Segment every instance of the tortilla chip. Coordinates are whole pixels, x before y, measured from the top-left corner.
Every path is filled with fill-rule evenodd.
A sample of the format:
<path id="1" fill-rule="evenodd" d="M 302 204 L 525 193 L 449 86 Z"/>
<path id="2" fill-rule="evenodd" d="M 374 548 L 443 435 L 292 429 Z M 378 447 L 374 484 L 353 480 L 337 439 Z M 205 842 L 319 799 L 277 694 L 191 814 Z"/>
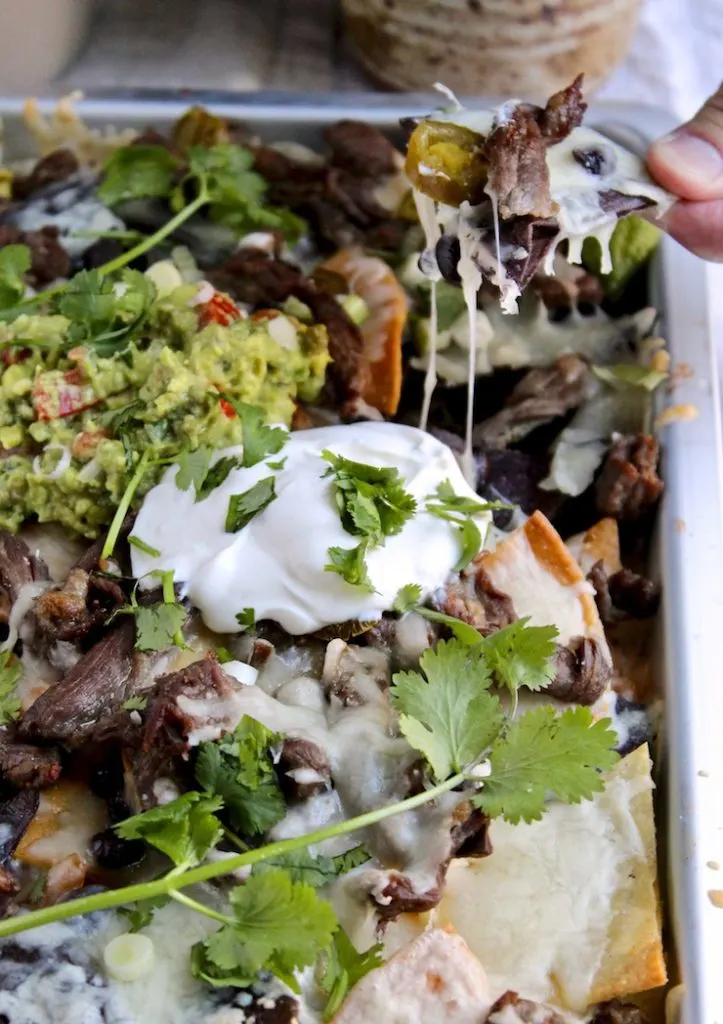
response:
<path id="1" fill-rule="evenodd" d="M 356 985 L 338 1013 L 333 1019 L 333 1024 L 369 1024 L 382 1021 L 386 1024 L 408 1024 L 411 1020 L 418 1024 L 483 1024 L 492 1003 L 487 977 L 483 968 L 464 942 L 450 927 L 429 929 L 393 956 L 382 966 L 371 972 Z"/>
<path id="2" fill-rule="evenodd" d="M 609 656 L 602 625 L 593 596 L 594 592 L 577 563 L 554 528 L 538 510 L 493 551 L 485 553 L 478 560 L 496 587 L 511 598 L 518 617 L 529 617 L 532 625 L 556 625 L 559 634 L 558 643 L 567 644 L 575 635 L 595 639 Z"/>
<path id="3" fill-rule="evenodd" d="M 454 861 L 450 867 L 445 895 L 434 916 L 435 924 L 452 923 L 484 966 L 495 998 L 511 988 L 525 997 L 575 1011 L 584 1010 L 588 1005 L 656 987 L 667 980 L 661 938 L 649 752 L 644 745 L 624 759 L 608 774 L 606 792 L 578 805 L 552 804 L 541 822 L 513 826 L 498 820 L 491 825 L 493 856 L 480 860 Z"/>
<path id="4" fill-rule="evenodd" d="M 568 539 L 567 547 L 571 554 L 578 562 L 583 573 L 588 574 L 592 568 L 598 561 L 602 561 L 605 570 L 608 575 L 612 575 L 622 569 L 618 526 L 616 520 L 608 517 L 602 519 L 586 531 Z"/>

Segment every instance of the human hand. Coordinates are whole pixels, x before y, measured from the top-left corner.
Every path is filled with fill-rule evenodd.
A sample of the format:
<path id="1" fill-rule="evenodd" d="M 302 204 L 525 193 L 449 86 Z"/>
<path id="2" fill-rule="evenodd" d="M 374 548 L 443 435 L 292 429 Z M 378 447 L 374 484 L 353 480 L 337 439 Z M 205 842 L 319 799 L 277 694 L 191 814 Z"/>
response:
<path id="1" fill-rule="evenodd" d="M 662 219 L 663 228 L 684 246 L 706 260 L 723 261 L 723 84 L 716 93 L 710 98 L 693 119 L 657 141 L 650 148 L 647 159 L 649 171 L 659 184 L 681 198 Z"/>

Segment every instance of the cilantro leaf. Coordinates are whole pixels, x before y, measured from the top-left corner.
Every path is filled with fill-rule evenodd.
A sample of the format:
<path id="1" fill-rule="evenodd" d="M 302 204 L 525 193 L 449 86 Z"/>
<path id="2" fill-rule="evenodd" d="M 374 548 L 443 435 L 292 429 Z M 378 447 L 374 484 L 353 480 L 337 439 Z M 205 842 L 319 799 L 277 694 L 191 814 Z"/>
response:
<path id="1" fill-rule="evenodd" d="M 0 726 L 4 726 L 18 717 L 22 707 L 20 699 L 16 695 L 17 684 L 23 673 L 22 663 L 12 652 L 7 650 L 0 653 Z"/>
<path id="2" fill-rule="evenodd" d="M 452 570 L 456 573 L 462 571 L 481 550 L 483 542 L 479 527 L 472 517 L 491 510 L 508 509 L 514 507 L 498 501 L 482 502 L 474 498 L 456 494 L 450 481 L 446 479 L 439 484 L 433 497 L 428 498 L 425 505 L 426 512 L 437 517 L 456 524 L 460 543 L 460 555 Z"/>
<path id="3" fill-rule="evenodd" d="M 145 652 L 158 651 L 177 643 L 179 634 L 186 618 L 186 610 L 181 604 L 174 602 L 162 602 L 149 605 L 136 605 L 132 609 L 136 622 L 136 639 L 135 646 L 137 650 Z"/>
<path id="4" fill-rule="evenodd" d="M 350 990 L 368 973 L 383 963 L 383 946 L 380 942 L 362 953 L 358 953 L 345 932 L 340 927 L 334 934 L 331 945 L 322 955 L 322 972 L 319 984 L 327 997 L 323 1018 L 325 1022 L 330 1021 L 337 1013 Z"/>
<path id="5" fill-rule="evenodd" d="M 283 470 L 287 460 L 287 455 L 281 459 L 277 461 L 267 463 L 268 467 L 273 470 L 278 471 Z"/>
<path id="6" fill-rule="evenodd" d="M 371 855 L 364 845 L 360 844 L 344 853 L 336 856 L 332 858 L 338 875 L 342 875 L 371 860 Z"/>
<path id="7" fill-rule="evenodd" d="M 170 903 L 170 896 L 162 895 L 136 902 L 125 907 L 120 907 L 117 912 L 128 920 L 130 933 L 136 933 L 151 923 L 156 909 L 161 909 Z"/>
<path id="8" fill-rule="evenodd" d="M 215 650 L 216 658 L 220 664 L 225 664 L 234 660 L 235 660 L 234 655 L 226 648 L 222 646 L 218 646 Z"/>
<path id="9" fill-rule="evenodd" d="M 203 481 L 199 489 L 197 489 L 197 501 L 203 500 L 214 490 L 222 484 L 223 484 L 233 469 L 238 468 L 242 465 L 241 459 L 236 456 L 222 456 L 215 461 L 209 468 Z"/>
<path id="10" fill-rule="evenodd" d="M 0 308 L 5 309 L 11 307 L 21 300 L 25 293 L 25 273 L 31 268 L 31 256 L 29 246 L 22 244 L 9 244 L 0 249 Z"/>
<path id="11" fill-rule="evenodd" d="M 334 859 L 321 855 L 314 856 L 306 849 L 300 849 L 288 853 L 279 857 L 257 863 L 254 867 L 252 873 L 259 873 L 275 868 L 282 868 L 293 881 L 306 883 L 314 888 L 320 888 L 336 878 L 341 873 L 338 869 Z"/>
<path id="12" fill-rule="evenodd" d="M 421 600 L 422 590 L 421 586 L 416 584 L 408 584 L 399 589 L 392 606 L 392 610 L 400 614 L 404 614 L 417 606 Z"/>
<path id="13" fill-rule="evenodd" d="M 120 280 L 116 283 L 98 270 L 82 271 L 71 278 L 58 304 L 59 312 L 72 321 L 67 335 L 72 345 L 85 344 L 91 345 L 100 356 L 112 356 L 126 349 L 131 336 L 144 321 L 157 291 L 151 279 L 138 271 L 126 268 L 121 273 Z"/>
<path id="14" fill-rule="evenodd" d="M 245 885 L 234 888 L 229 895 L 237 928 L 253 956 L 276 975 L 287 981 L 294 970 L 312 964 L 320 952 L 328 946 L 338 925 L 333 911 L 329 903 L 319 898 L 312 887 L 302 882 L 293 882 L 286 872 L 277 868 L 249 877 Z"/>
<path id="15" fill-rule="evenodd" d="M 129 545 L 146 554 L 150 557 L 156 558 L 160 557 L 161 552 L 157 549 L 148 544 L 139 537 L 131 534 L 128 538 Z"/>
<path id="16" fill-rule="evenodd" d="M 265 422 L 265 414 L 263 410 L 257 407 L 235 399 L 224 393 L 216 396 L 221 400 L 228 402 L 237 414 L 241 422 L 243 435 L 243 446 L 242 467 L 250 468 L 263 460 L 270 455 L 278 453 L 288 440 L 288 431 L 282 428 L 267 426 Z"/>
<path id="17" fill-rule="evenodd" d="M 327 552 L 330 561 L 324 566 L 324 570 L 337 573 L 348 583 L 361 588 L 371 593 L 375 592 L 374 587 L 368 573 L 365 558 L 367 547 L 366 542 L 362 542 L 353 548 L 347 549 L 336 546 L 330 547 Z"/>
<path id="18" fill-rule="evenodd" d="M 234 917 L 234 925 L 225 925 L 203 942 L 196 945 L 192 953 L 192 974 L 216 986 L 248 987 L 257 977 L 259 971 L 267 970 L 279 977 L 294 991 L 300 991 L 293 972 L 314 963 L 319 954 L 330 945 L 338 923 L 329 903 L 318 898 L 313 887 L 302 882 L 294 882 L 286 872 L 277 867 L 264 872 L 252 874 L 244 885 L 235 887 L 229 895 Z"/>
<path id="19" fill-rule="evenodd" d="M 209 851 L 215 847 L 223 835 L 223 828 L 213 812 L 217 811 L 224 805 L 221 797 L 190 791 L 168 803 L 137 815 L 115 825 L 115 830 L 122 839 L 141 839 L 168 856 L 177 866 L 192 867 L 201 863 Z"/>
<path id="20" fill-rule="evenodd" d="M 477 555 L 482 547 L 482 537 L 479 528 L 472 518 L 467 518 L 460 525 L 457 532 L 460 543 L 460 552 L 457 560 L 452 568 L 453 573 L 461 572 Z"/>
<path id="21" fill-rule="evenodd" d="M 253 629 L 256 623 L 255 612 L 253 608 L 248 607 L 236 614 L 236 620 L 241 628 L 240 631 L 244 632 L 249 629 Z"/>
<path id="22" fill-rule="evenodd" d="M 532 691 L 542 689 L 549 684 L 555 675 L 554 657 L 557 646 L 555 642 L 558 632 L 555 626 L 528 626 L 529 618 L 522 618 L 484 638 L 481 642 L 481 650 L 492 671 L 496 684 L 507 687 L 513 694 L 521 685 Z"/>
<path id="23" fill-rule="evenodd" d="M 148 698 L 141 695 L 134 695 L 129 698 L 121 705 L 124 710 L 131 711 L 140 711 L 146 709 L 148 702 Z"/>
<path id="24" fill-rule="evenodd" d="M 175 172 L 179 164 L 175 157 L 164 147 L 154 145 L 123 146 L 110 155 L 103 168 L 103 179 L 97 191 L 98 198 L 106 205 L 113 206 L 124 200 L 145 197 L 168 196 L 171 190 Z"/>
<path id="25" fill-rule="evenodd" d="M 331 467 L 327 474 L 333 476 L 335 497 L 344 529 L 351 534 L 368 537 L 373 545 L 383 544 L 385 537 L 399 534 L 406 523 L 415 513 L 417 506 L 416 499 L 404 489 L 402 477 L 397 469 L 373 466 L 351 460 L 325 449 L 321 456 Z"/>
<path id="26" fill-rule="evenodd" d="M 445 479 L 437 486 L 434 497 L 427 498 L 425 506 L 427 512 L 442 518 L 448 518 L 451 514 L 472 515 L 477 515 L 486 511 L 515 508 L 510 505 L 499 501 L 485 502 L 456 493 L 449 479 Z"/>
<path id="27" fill-rule="evenodd" d="M 202 445 L 193 451 L 185 450 L 178 455 L 177 460 L 178 469 L 175 476 L 175 484 L 179 489 L 184 491 L 189 490 L 193 485 L 198 500 L 199 493 L 208 473 L 213 450 L 210 446 Z"/>
<path id="28" fill-rule="evenodd" d="M 492 817 L 501 815 L 514 825 L 522 820 L 529 822 L 540 819 L 544 811 L 548 793 L 567 803 L 577 803 L 605 789 L 600 772 L 610 769 L 619 758 L 616 752 L 617 736 L 611 728 L 609 719 L 594 721 L 590 709 L 585 707 L 571 707 L 558 714 L 552 706 L 542 706 L 524 714 L 510 725 L 505 734 L 496 741 L 489 756 L 491 774 L 485 779 L 483 788 L 474 798 L 474 804 Z"/>
<path id="29" fill-rule="evenodd" d="M 409 743 L 427 758 L 437 779 L 441 781 L 481 757 L 500 732 L 504 719 L 499 699 L 487 691 L 492 681 L 489 667 L 483 658 L 471 648 L 454 639 L 439 642 L 435 648 L 426 650 L 419 661 L 422 672 L 399 672 L 394 675 L 391 693 L 393 702 L 400 713 L 399 726 Z"/>
<path id="30" fill-rule="evenodd" d="M 205 179 L 210 198 L 210 218 L 241 235 L 257 230 L 278 230 L 290 241 L 296 241 L 305 230 L 305 222 L 289 210 L 265 205 L 267 186 L 265 179 L 252 169 L 255 157 L 249 150 L 233 144 L 223 143 L 209 147 L 193 146 L 189 148 L 189 173 Z"/>
<path id="31" fill-rule="evenodd" d="M 204 742 L 199 745 L 195 768 L 196 781 L 208 792 L 215 794 L 222 799 L 228 813 L 232 827 L 244 835 L 251 836 L 265 833 L 285 815 L 286 807 L 269 750 L 283 739 L 252 718 L 245 716 L 233 732 L 225 735 L 218 742 Z"/>
<path id="32" fill-rule="evenodd" d="M 233 533 L 240 531 L 257 515 L 263 511 L 276 497 L 275 486 L 275 477 L 271 476 L 262 479 L 248 490 L 240 494 L 230 495 L 225 525 L 226 532 Z"/>

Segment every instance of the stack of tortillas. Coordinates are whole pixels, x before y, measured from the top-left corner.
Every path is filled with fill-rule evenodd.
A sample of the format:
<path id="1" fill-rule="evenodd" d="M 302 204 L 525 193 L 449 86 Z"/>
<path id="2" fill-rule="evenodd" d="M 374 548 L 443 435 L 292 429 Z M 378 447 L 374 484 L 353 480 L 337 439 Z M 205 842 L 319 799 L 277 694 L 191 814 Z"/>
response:
<path id="1" fill-rule="evenodd" d="M 539 101 L 566 85 L 580 72 L 586 72 L 586 93 L 598 86 L 627 53 L 640 7 L 640 0 L 343 0 L 348 32 L 366 69 L 379 81 L 398 90 L 426 89 L 439 80 L 461 95 L 516 96 Z"/>

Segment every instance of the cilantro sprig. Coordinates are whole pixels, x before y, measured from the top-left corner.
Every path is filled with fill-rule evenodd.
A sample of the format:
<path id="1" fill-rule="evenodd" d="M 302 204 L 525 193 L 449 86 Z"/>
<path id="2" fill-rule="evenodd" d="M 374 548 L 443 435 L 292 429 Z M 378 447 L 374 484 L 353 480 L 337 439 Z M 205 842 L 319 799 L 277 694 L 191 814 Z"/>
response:
<path id="1" fill-rule="evenodd" d="M 245 715 L 235 730 L 217 742 L 204 742 L 200 744 L 195 766 L 196 780 L 205 791 L 221 798 L 227 811 L 232 828 L 248 836 L 263 834 L 271 829 L 286 813 L 286 807 L 274 768 L 270 751 L 273 746 L 279 743 L 281 738 L 253 719 Z"/>
<path id="2" fill-rule="evenodd" d="M 16 689 L 23 672 L 22 662 L 10 651 L 6 650 L 0 653 L 0 726 L 4 726 L 18 717 L 21 709 L 21 702 L 16 693 Z"/>
<path id="3" fill-rule="evenodd" d="M 226 393 L 218 393 L 217 398 L 229 404 L 241 421 L 243 441 L 243 453 L 240 464 L 245 468 L 252 467 L 269 456 L 278 453 L 288 440 L 289 434 L 285 428 L 267 426 L 265 422 L 265 415 L 262 409 L 236 399 Z"/>
<path id="4" fill-rule="evenodd" d="M 456 494 L 450 481 L 446 479 L 439 484 L 433 497 L 427 498 L 425 505 L 426 512 L 437 517 L 453 523 L 457 528 L 460 545 L 460 556 L 451 571 L 456 573 L 465 568 L 480 551 L 483 541 L 480 530 L 473 517 L 487 511 L 511 508 L 502 502 L 483 502 Z"/>
<path id="5" fill-rule="evenodd" d="M 137 597 L 138 582 L 132 591 L 129 605 L 120 609 L 116 614 L 131 614 L 135 617 L 136 633 L 135 648 L 142 652 L 154 652 L 163 650 L 173 645 L 182 649 L 187 646 L 183 637 L 182 628 L 186 618 L 186 609 L 176 599 L 173 580 L 173 571 L 154 570 L 149 575 L 161 580 L 163 601 L 145 605 L 139 604 Z"/>
<path id="6" fill-rule="evenodd" d="M 363 953 L 358 953 L 343 929 L 339 928 L 334 934 L 332 943 L 322 955 L 320 985 L 327 998 L 322 1019 L 327 1022 L 333 1018 L 340 1008 L 349 991 L 369 972 L 382 964 L 383 945 L 378 942 Z"/>
<path id="7" fill-rule="evenodd" d="M 404 488 L 402 477 L 396 468 L 379 467 L 354 461 L 324 449 L 321 456 L 331 466 L 324 475 L 332 477 L 334 498 L 339 512 L 342 525 L 346 533 L 363 538 L 354 548 L 344 548 L 336 546 L 328 548 L 329 562 L 324 569 L 338 573 L 350 584 L 369 591 L 374 590 L 366 565 L 366 555 L 369 550 L 384 545 L 386 537 L 398 534 L 418 509 L 416 499 Z"/>

